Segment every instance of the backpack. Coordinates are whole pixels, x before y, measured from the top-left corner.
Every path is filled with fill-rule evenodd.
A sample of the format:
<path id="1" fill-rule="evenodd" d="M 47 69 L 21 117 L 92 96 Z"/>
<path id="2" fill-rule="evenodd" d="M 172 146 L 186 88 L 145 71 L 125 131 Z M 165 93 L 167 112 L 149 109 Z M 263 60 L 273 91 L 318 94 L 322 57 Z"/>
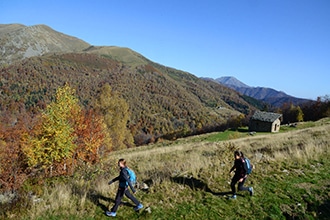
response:
<path id="1" fill-rule="evenodd" d="M 133 186 L 135 186 L 136 182 L 136 178 L 137 179 L 135 174 L 134 171 L 126 167 L 127 173 L 128 171 L 129 179 L 130 181 Z M 128 182 L 126 182 L 127 187 L 128 186 Z"/>
<path id="2" fill-rule="evenodd" d="M 247 174 L 251 174 L 252 172 L 253 166 L 251 164 L 249 159 L 248 158 L 244 158 L 247 172 Z"/>

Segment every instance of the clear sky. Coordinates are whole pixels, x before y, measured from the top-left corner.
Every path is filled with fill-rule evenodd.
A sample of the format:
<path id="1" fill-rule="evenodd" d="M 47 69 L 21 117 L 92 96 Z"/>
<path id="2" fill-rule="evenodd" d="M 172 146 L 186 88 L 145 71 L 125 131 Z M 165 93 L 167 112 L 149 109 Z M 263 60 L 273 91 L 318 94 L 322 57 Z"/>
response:
<path id="1" fill-rule="evenodd" d="M 29 26 L 39 24 L 45 24 L 58 31 L 81 39 L 93 45 L 102 46 L 119 46 L 131 48 L 151 60 L 164 65 L 188 72 L 198 77 L 205 77 L 218 78 L 224 76 L 233 76 L 247 85 L 254 86 L 270 87 L 296 97 L 315 99 L 319 96 L 330 95 L 330 0 L 88 0 L 0 0 L 0 24 L 18 23 Z"/>

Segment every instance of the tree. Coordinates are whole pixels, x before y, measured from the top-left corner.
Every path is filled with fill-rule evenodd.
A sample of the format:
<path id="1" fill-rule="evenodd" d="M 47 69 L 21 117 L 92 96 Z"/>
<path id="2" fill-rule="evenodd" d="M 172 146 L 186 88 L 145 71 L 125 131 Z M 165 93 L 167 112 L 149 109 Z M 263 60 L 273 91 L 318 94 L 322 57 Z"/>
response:
<path id="1" fill-rule="evenodd" d="M 32 122 L 28 116 L 24 114 L 19 117 L 16 124 L 11 126 L 4 125 L 4 123 L 0 123 L 0 191 L 5 191 L 9 190 L 18 189 L 25 180 L 26 180 L 27 176 L 25 172 L 27 167 L 26 158 L 22 151 L 22 146 L 24 134 L 27 132 L 27 122 L 32 123 Z"/>
<path id="2" fill-rule="evenodd" d="M 83 112 L 85 113 L 79 115 L 76 120 L 78 121 L 77 125 L 79 125 L 75 127 L 75 135 L 77 138 L 75 142 L 77 146 L 75 153 L 75 158 L 76 160 L 90 163 L 94 163 L 98 162 L 101 154 L 100 149 L 103 150 L 102 147 L 106 139 L 105 129 L 106 125 L 104 124 L 103 117 L 97 114 L 92 110 L 88 110 Z"/>
<path id="3" fill-rule="evenodd" d="M 133 145 L 133 139 L 132 135 L 128 129 L 127 124 L 129 116 L 129 107 L 125 100 L 119 97 L 119 95 L 114 92 L 109 84 L 106 84 L 102 87 L 100 96 L 98 102 L 98 108 L 104 117 L 104 121 L 106 125 L 108 134 L 110 135 L 112 144 L 108 149 L 112 149 L 114 150 L 121 149 L 129 147 Z"/>
<path id="4" fill-rule="evenodd" d="M 304 119 L 304 114 L 300 107 L 298 105 L 296 108 L 296 119 L 298 122 L 302 122 Z"/>
<path id="5" fill-rule="evenodd" d="M 79 115 L 81 111 L 78 100 L 74 95 L 75 91 L 67 85 L 62 88 L 59 88 L 56 93 L 56 97 L 55 101 L 49 104 L 41 116 L 41 123 L 35 127 L 32 136 L 28 139 L 27 143 L 23 149 L 28 159 L 28 165 L 31 167 L 40 167 L 52 176 L 53 169 L 55 164 L 63 164 L 64 173 L 67 171 L 67 165 L 65 161 L 70 161 L 76 148 L 76 144 L 74 142 L 76 138 L 73 134 L 74 128 L 74 116 Z"/>

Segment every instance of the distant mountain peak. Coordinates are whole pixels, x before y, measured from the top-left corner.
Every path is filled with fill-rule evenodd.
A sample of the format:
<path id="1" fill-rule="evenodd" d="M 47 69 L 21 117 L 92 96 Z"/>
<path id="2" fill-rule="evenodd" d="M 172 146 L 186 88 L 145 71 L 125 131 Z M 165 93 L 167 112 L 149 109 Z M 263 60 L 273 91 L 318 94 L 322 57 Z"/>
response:
<path id="1" fill-rule="evenodd" d="M 245 84 L 234 77 L 232 76 L 223 76 L 225 77 L 221 77 L 216 79 L 215 80 L 221 84 L 228 86 L 232 88 L 251 88 L 251 87 Z"/>
<path id="2" fill-rule="evenodd" d="M 275 90 L 275 89 L 263 87 L 252 87 L 245 84 L 238 80 L 234 77 L 230 76 L 225 76 L 213 80 L 223 85 L 235 90 L 240 93 L 242 94 L 256 99 L 267 103 L 273 106 L 279 107 L 285 103 L 291 103 L 297 105 L 307 102 L 311 100 L 303 99 L 299 98 L 288 95 L 284 92 Z"/>

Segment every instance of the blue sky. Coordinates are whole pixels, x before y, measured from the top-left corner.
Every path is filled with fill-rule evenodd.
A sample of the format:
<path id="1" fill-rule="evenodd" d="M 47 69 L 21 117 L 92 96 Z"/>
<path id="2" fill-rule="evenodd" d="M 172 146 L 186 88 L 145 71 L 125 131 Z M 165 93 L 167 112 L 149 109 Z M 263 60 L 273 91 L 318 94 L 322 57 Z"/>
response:
<path id="1" fill-rule="evenodd" d="M 131 48 L 149 59 L 158 63 L 188 72 L 196 76 L 216 78 L 224 76 L 233 76 L 247 85 L 273 88 L 297 97 L 315 99 L 319 96 L 330 95 L 330 0 L 150 0 L 96 0 L 92 1 L 48 0 L 0 0 L 0 24 L 18 23 L 28 25 L 45 24 L 60 32 L 77 37 L 93 45 L 101 46 L 119 46 Z"/>

